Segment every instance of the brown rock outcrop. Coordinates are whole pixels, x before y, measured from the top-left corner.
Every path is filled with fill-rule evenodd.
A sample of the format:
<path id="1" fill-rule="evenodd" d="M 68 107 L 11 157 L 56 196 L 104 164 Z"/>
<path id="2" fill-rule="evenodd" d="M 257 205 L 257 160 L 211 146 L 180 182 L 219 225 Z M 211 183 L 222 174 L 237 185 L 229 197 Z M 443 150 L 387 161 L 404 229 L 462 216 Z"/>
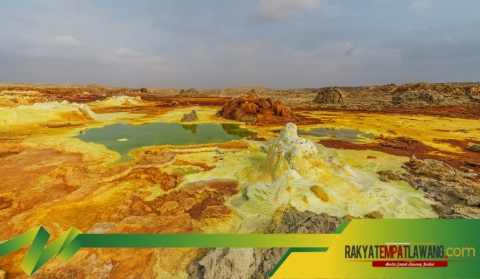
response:
<path id="1" fill-rule="evenodd" d="M 387 181 L 390 180 L 402 180 L 407 182 L 415 189 L 425 192 L 427 197 L 437 202 L 433 207 L 441 218 L 480 218 L 480 210 L 478 206 L 480 203 L 480 185 L 473 180 L 478 176 L 474 173 L 461 171 L 445 163 L 431 159 L 420 160 L 413 156 L 411 160 L 403 165 L 403 166 L 409 173 L 401 173 L 390 171 L 383 171 L 379 172 L 381 180 Z"/>
<path id="2" fill-rule="evenodd" d="M 181 122 L 189 122 L 198 120 L 198 117 L 195 110 L 192 110 L 190 113 L 186 114 L 184 114 L 183 119 L 182 117 Z"/>
<path id="3" fill-rule="evenodd" d="M 475 152 L 480 152 L 480 144 L 471 143 L 467 148 L 467 150 L 469 150 Z"/>
<path id="4" fill-rule="evenodd" d="M 180 92 L 181 95 L 197 95 L 198 93 L 198 92 L 195 88 L 191 88 L 187 90 L 181 89 Z"/>
<path id="5" fill-rule="evenodd" d="M 405 84 L 398 87 L 394 90 L 392 92 L 398 95 L 408 92 L 417 91 L 419 92 L 424 91 L 433 91 L 443 96 L 445 99 L 443 105 L 457 105 L 466 104 L 469 102 L 480 102 L 480 86 L 476 83 L 428 83 L 422 82 L 414 84 Z"/>
<path id="6" fill-rule="evenodd" d="M 264 99 L 250 93 L 237 98 L 232 98 L 224 104 L 221 110 L 216 115 L 225 119 L 230 119 L 245 122 L 248 124 L 265 123 L 283 123 L 287 122 L 298 121 L 298 117 L 294 116 L 290 108 L 286 106 L 278 100 L 273 104 L 270 98 Z"/>
<path id="7" fill-rule="evenodd" d="M 326 87 L 327 88 L 322 88 L 318 93 L 318 94 L 314 100 L 314 102 L 322 104 L 342 104 L 343 102 L 343 93 L 338 88 Z"/>
<path id="8" fill-rule="evenodd" d="M 396 93 L 401 93 L 409 91 L 418 91 L 429 90 L 434 91 L 443 95 L 448 94 L 460 95 L 464 95 L 473 92 L 478 92 L 478 85 L 474 84 L 462 83 L 429 83 L 422 82 L 413 84 L 409 83 L 397 87 L 394 91 Z"/>
<path id="9" fill-rule="evenodd" d="M 405 91 L 400 94 L 393 97 L 392 100 L 393 104 L 409 104 L 422 103 L 434 104 L 438 105 L 443 103 L 444 99 L 444 96 L 437 92 L 432 90 L 422 90 L 420 91 Z"/>

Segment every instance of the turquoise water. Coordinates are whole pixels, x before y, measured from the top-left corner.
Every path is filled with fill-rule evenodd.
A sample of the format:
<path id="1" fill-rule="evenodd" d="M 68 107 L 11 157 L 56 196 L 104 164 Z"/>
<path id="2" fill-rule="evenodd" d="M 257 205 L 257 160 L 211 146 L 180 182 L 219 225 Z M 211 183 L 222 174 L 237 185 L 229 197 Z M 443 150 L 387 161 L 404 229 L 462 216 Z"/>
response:
<path id="1" fill-rule="evenodd" d="M 332 129 L 320 128 L 317 128 L 306 131 L 298 130 L 298 135 L 307 135 L 319 137 L 325 138 L 324 137 L 330 138 L 334 135 L 337 139 L 351 142 L 355 142 L 362 141 L 362 138 L 374 139 L 374 135 L 364 133 L 358 130 L 354 129 Z"/>
<path id="2" fill-rule="evenodd" d="M 302 130 L 298 129 L 298 135 L 306 135 L 313 136 L 321 138 L 330 138 L 334 135 L 337 139 L 352 142 L 360 142 L 364 138 L 373 139 L 374 135 L 364 133 L 358 130 L 354 129 L 335 129 L 319 128 L 315 128 L 310 130 Z M 277 133 L 281 130 L 272 131 Z"/>
<path id="3" fill-rule="evenodd" d="M 131 150 L 145 146 L 174 145 L 181 146 L 212 143 L 220 143 L 240 139 L 247 136 L 255 135 L 256 133 L 241 127 L 237 124 L 215 124 L 211 123 L 203 124 L 188 124 L 166 123 L 155 123 L 140 125 L 131 125 L 119 123 L 101 128 L 97 128 L 85 131 L 77 136 L 80 140 L 87 142 L 93 142 L 105 145 L 110 150 L 118 152 L 122 157 L 117 163 L 125 162 L 134 160 L 128 154 Z"/>

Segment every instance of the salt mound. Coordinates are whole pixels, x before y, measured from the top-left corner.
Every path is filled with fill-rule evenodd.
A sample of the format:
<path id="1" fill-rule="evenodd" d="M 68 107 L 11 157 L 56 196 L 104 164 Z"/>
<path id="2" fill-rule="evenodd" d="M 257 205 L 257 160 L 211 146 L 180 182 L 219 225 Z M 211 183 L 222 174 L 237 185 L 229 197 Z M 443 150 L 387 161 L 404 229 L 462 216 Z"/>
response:
<path id="1" fill-rule="evenodd" d="M 62 101 L 61 103 L 54 101 L 55 102 L 37 103 L 30 105 L 22 105 L 12 108 L 0 108 L 0 125 L 18 125 L 48 123 L 54 122 L 77 121 L 91 120 L 95 118 L 95 113 L 85 104 L 70 103 L 67 101 Z"/>
<path id="2" fill-rule="evenodd" d="M 140 96 L 135 97 L 125 96 L 111 96 L 113 97 L 109 97 L 104 100 L 100 101 L 96 101 L 92 103 L 92 105 L 99 106 L 107 107 L 126 106 L 141 106 L 145 105 L 142 100 Z"/>
<path id="3" fill-rule="evenodd" d="M 24 104 L 32 104 L 36 102 L 44 102 L 50 99 L 46 96 L 42 96 L 38 91 L 25 90 L 27 91 L 11 90 L 4 90 L 0 92 L 0 106 L 7 107 L 13 107 Z"/>
<path id="4" fill-rule="evenodd" d="M 311 181 L 331 181 L 333 176 L 335 180 L 344 177 L 354 177 L 357 175 L 347 164 L 343 164 L 339 162 L 334 158 L 323 159 L 319 156 L 317 147 L 311 140 L 299 137 L 297 134 L 297 126 L 292 123 L 288 123 L 281 131 L 278 138 L 268 145 L 267 158 L 260 164 L 260 173 L 256 176 L 250 176 L 251 181 L 261 181 L 266 182 L 279 180 L 282 176 L 289 175 L 299 176 L 303 179 Z M 345 191 L 356 191 L 362 186 L 349 183 L 343 183 Z"/>
<path id="5" fill-rule="evenodd" d="M 315 160 L 318 153 L 318 151 L 314 143 L 308 139 L 300 138 L 297 134 L 297 126 L 292 123 L 288 123 L 281 131 L 279 137 L 269 146 L 267 158 L 262 165 L 261 177 L 264 178 L 269 176 L 273 180 L 277 180 L 287 170 L 291 169 L 296 171 L 303 176 L 307 176 L 313 165 L 318 165 L 318 160 Z"/>
<path id="6" fill-rule="evenodd" d="M 433 218 L 437 216 L 430 208 L 431 202 L 424 197 L 422 193 L 413 191 L 409 187 L 381 181 L 377 173 L 351 167 L 336 156 L 326 156 L 328 152 L 321 145 L 317 147 L 311 140 L 300 138 L 297 134 L 297 128 L 295 124 L 289 123 L 281 131 L 278 138 L 266 144 L 267 151 L 263 160 L 259 160 L 257 152 L 254 158 L 258 163 L 251 165 L 238 174 L 243 195 L 237 197 L 228 202 L 236 209 L 238 214 L 244 221 L 240 231 L 251 231 L 269 224 L 274 213 L 280 207 L 288 204 L 300 211 L 307 210 L 316 213 L 324 212 L 334 216 L 364 216 L 371 212 L 378 211 L 386 218 Z"/>

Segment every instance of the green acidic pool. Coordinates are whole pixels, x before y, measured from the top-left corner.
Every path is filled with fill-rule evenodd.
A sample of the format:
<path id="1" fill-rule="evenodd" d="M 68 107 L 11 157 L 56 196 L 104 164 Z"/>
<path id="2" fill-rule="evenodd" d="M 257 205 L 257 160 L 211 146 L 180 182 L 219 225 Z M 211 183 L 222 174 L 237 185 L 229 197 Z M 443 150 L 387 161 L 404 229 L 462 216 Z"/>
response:
<path id="1" fill-rule="evenodd" d="M 93 142 L 105 145 L 109 149 L 118 152 L 122 157 L 117 163 L 132 161 L 134 159 L 127 155 L 131 150 L 145 146 L 174 145 L 180 146 L 213 143 L 220 143 L 240 139 L 246 136 L 256 135 L 256 133 L 241 127 L 237 124 L 215 124 L 211 123 L 203 124 L 188 124 L 166 123 L 159 122 L 150 124 L 138 125 L 131 125 L 119 123 L 101 128 L 97 128 L 85 131 L 77 136 L 80 140 L 87 142 Z"/>

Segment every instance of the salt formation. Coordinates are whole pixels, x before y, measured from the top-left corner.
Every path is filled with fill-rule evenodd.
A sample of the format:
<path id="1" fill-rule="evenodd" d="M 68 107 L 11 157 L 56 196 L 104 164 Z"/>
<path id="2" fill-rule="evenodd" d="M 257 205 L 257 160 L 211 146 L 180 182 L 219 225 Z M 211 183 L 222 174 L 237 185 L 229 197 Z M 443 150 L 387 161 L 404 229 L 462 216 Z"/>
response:
<path id="1" fill-rule="evenodd" d="M 353 169 L 338 158 L 324 155 L 326 149 L 320 146 L 320 150 L 311 140 L 300 138 L 297 134 L 297 128 L 295 124 L 289 123 L 282 130 L 278 138 L 269 143 L 262 149 L 267 150 L 266 157 L 258 163 L 244 169 L 237 177 L 241 182 L 242 195 L 228 201 L 236 209 L 238 214 L 243 220 L 243 224 L 239 231 L 251 231 L 269 224 L 274 213 L 279 207 L 289 204 L 300 211 L 308 210 L 318 214 L 323 212 L 335 216 L 363 216 L 374 211 L 378 211 L 386 218 L 427 218 L 436 217 L 435 213 L 430 209 L 430 202 L 419 192 L 411 191 L 407 185 L 400 185 L 393 183 L 387 183 L 380 180 L 377 173 L 358 169 Z"/>
<path id="2" fill-rule="evenodd" d="M 142 101 L 141 97 L 139 96 L 135 97 L 125 96 L 111 96 L 113 97 L 109 97 L 104 100 L 100 101 L 98 100 L 92 103 L 92 105 L 105 107 L 126 106 L 140 106 L 145 105 Z"/>
<path id="3" fill-rule="evenodd" d="M 12 108 L 0 108 L 0 123 L 7 125 L 22 125 L 36 123 L 61 122 L 68 121 L 78 121 L 95 119 L 95 113 L 90 109 L 88 105 L 83 104 L 71 103 L 65 100 L 59 103 L 58 101 L 42 103 L 36 103 L 32 105 L 22 105 Z"/>
<path id="4" fill-rule="evenodd" d="M 334 158 L 330 158 L 325 161 L 319 156 L 317 147 L 310 139 L 300 138 L 297 134 L 297 129 L 296 125 L 292 123 L 288 123 L 281 131 L 278 138 L 271 143 L 268 147 L 267 156 L 260 166 L 260 171 L 258 175 L 249 177 L 250 181 L 258 181 L 269 182 L 281 180 L 285 177 L 300 177 L 303 179 L 311 181 L 326 181 L 330 180 L 335 181 L 337 176 L 346 177 L 355 177 L 356 173 L 346 164 L 342 164 Z M 341 181 L 336 182 L 343 184 L 343 189 L 347 191 L 356 191 L 363 186 L 358 184 Z"/>
<path id="5" fill-rule="evenodd" d="M 318 151 L 314 143 L 310 140 L 298 137 L 296 124 L 288 123 L 282 130 L 278 138 L 269 146 L 266 160 L 262 163 L 260 176 L 254 179 L 271 180 L 276 180 L 280 178 L 286 170 L 294 170 L 303 176 L 309 176 L 314 169 L 312 168 L 320 163 L 317 159 Z"/>
<path id="6" fill-rule="evenodd" d="M 17 90 L 4 90 L 0 92 L 0 106 L 7 107 L 13 107 L 21 105 L 31 104 L 37 102 L 43 102 L 49 99 L 47 96 L 43 96 L 42 94 L 35 90 L 27 90 L 23 91 Z"/>

